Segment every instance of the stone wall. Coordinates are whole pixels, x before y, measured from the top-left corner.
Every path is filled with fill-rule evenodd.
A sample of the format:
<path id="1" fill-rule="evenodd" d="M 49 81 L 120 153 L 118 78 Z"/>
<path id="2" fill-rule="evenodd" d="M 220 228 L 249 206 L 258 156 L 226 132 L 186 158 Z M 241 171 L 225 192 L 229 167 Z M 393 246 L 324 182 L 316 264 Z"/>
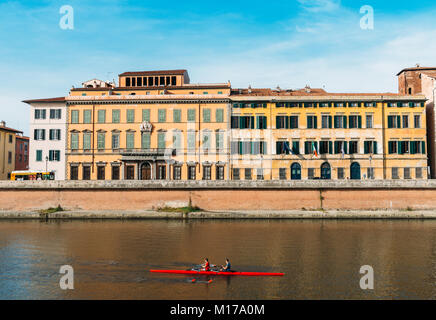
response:
<path id="1" fill-rule="evenodd" d="M 155 181 L 151 182 L 135 181 L 41 181 L 19 182 L 10 181 L 0 182 L 0 211 L 32 211 L 60 206 L 67 210 L 113 210 L 145 211 L 165 207 L 184 207 L 190 203 L 207 211 L 259 211 L 316 210 L 320 209 L 331 210 L 369 210 L 404 209 L 423 210 L 436 209 L 436 181 L 422 181 L 253 181 L 249 182 L 225 181 L 205 181 L 195 182 Z"/>

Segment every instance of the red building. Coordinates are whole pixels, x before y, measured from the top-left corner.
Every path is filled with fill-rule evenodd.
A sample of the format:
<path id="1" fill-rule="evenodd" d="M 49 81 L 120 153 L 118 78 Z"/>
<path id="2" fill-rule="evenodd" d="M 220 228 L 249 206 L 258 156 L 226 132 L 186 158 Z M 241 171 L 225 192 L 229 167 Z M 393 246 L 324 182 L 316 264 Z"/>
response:
<path id="1" fill-rule="evenodd" d="M 16 137 L 15 159 L 15 170 L 28 170 L 29 168 L 29 139 L 30 138 L 18 135 Z"/>

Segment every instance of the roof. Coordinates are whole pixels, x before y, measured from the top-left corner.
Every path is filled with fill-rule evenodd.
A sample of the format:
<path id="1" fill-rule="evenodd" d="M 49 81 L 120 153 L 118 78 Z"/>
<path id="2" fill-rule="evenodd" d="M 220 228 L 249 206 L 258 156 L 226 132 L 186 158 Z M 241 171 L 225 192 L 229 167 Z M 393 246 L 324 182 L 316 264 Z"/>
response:
<path id="1" fill-rule="evenodd" d="M 25 136 L 16 136 L 16 139 L 27 140 L 31 139 L 30 138 Z"/>
<path id="2" fill-rule="evenodd" d="M 12 132 L 16 133 L 20 133 L 22 134 L 23 132 L 12 128 L 6 127 L 4 127 L 0 126 L 0 130 Z"/>
<path id="3" fill-rule="evenodd" d="M 44 103 L 64 102 L 66 101 L 65 98 L 66 97 L 57 97 L 55 98 L 48 98 L 42 99 L 26 100 L 22 101 L 22 102 L 30 104 L 31 103 L 35 103 L 39 102 Z"/>
<path id="4" fill-rule="evenodd" d="M 183 75 L 188 72 L 186 71 L 188 70 L 182 69 L 178 70 L 168 70 L 148 71 L 141 71 L 129 72 L 125 72 L 119 75 L 120 76 L 134 76 L 163 75 Z"/>
<path id="5" fill-rule="evenodd" d="M 406 68 L 400 71 L 397 75 L 398 77 L 401 73 L 405 72 L 410 71 L 429 71 L 431 70 L 436 71 L 436 67 L 414 67 L 410 68 Z"/>

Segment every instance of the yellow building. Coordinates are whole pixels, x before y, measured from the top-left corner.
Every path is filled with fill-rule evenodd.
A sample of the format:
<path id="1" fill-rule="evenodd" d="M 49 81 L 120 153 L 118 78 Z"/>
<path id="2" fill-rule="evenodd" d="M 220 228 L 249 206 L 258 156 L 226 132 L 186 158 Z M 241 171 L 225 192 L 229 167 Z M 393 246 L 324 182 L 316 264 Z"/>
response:
<path id="1" fill-rule="evenodd" d="M 119 75 L 119 86 L 94 79 L 83 83 L 83 88 L 73 88 L 67 98 L 67 179 L 77 180 L 166 180 L 263 180 L 354 179 L 427 179 L 425 98 L 421 96 L 390 94 L 338 94 L 308 87 L 300 90 L 232 89 L 230 83 L 210 84 L 191 84 L 186 70 L 127 72 Z"/>
<path id="2" fill-rule="evenodd" d="M 23 132 L 7 127 L 6 128 L 6 124 L 3 120 L 0 124 L 0 180 L 9 180 L 12 172 L 15 170 L 15 162 L 16 140 L 16 134 L 22 134 Z"/>
<path id="3" fill-rule="evenodd" d="M 67 99 L 68 118 L 67 157 L 67 179 L 94 180 L 173 179 L 177 180 L 218 179 L 225 179 L 229 176 L 226 135 L 231 110 L 229 101 L 230 83 L 212 84 L 190 84 L 187 70 L 172 70 L 170 71 L 129 72 L 119 75 L 119 87 L 94 80 L 84 83 L 82 88 L 72 89 Z"/>
<path id="4" fill-rule="evenodd" d="M 262 180 L 353 179 L 357 180 L 372 179 L 427 179 L 426 128 L 425 97 L 393 94 L 336 94 L 328 93 L 321 89 L 306 88 L 294 91 L 290 90 L 250 89 L 232 91 L 231 148 L 231 180 Z"/>

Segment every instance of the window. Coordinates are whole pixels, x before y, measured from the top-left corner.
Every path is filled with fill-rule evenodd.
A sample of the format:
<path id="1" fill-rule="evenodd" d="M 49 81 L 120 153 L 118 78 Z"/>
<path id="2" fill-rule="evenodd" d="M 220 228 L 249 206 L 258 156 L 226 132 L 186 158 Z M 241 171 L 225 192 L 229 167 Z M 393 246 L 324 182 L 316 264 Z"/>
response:
<path id="1" fill-rule="evenodd" d="M 91 148 L 91 133 L 84 133 L 83 136 L 83 149 L 86 150 L 90 150 Z"/>
<path id="2" fill-rule="evenodd" d="M 421 128 L 421 116 L 419 115 L 415 115 L 414 118 L 414 127 L 417 128 Z"/>
<path id="3" fill-rule="evenodd" d="M 365 141 L 364 144 L 364 154 L 377 154 L 377 142 L 375 141 Z"/>
<path id="4" fill-rule="evenodd" d="M 97 134 L 97 146 L 98 150 L 105 150 L 105 133 L 101 133 L 101 132 Z"/>
<path id="5" fill-rule="evenodd" d="M 56 162 L 60 161 L 60 151 L 58 150 L 50 150 L 49 153 L 49 161 L 56 161 Z"/>
<path id="6" fill-rule="evenodd" d="M 415 171 L 416 179 L 422 179 L 423 175 L 422 177 L 422 168 L 416 168 Z"/>
<path id="7" fill-rule="evenodd" d="M 351 116 L 349 116 L 349 128 L 352 129 L 357 128 L 361 128 L 361 116 L 353 115 Z"/>
<path id="8" fill-rule="evenodd" d="M 176 123 L 180 123 L 181 121 L 181 110 L 179 109 L 174 109 L 173 112 L 173 122 Z"/>
<path id="9" fill-rule="evenodd" d="M 239 116 L 233 116 L 231 122 L 232 129 L 254 129 L 254 117 L 252 116 L 243 116 L 237 117 Z"/>
<path id="10" fill-rule="evenodd" d="M 209 109 L 203 109 L 203 121 L 204 123 L 208 123 L 211 122 L 211 110 Z"/>
<path id="11" fill-rule="evenodd" d="M 219 150 L 223 150 L 224 146 L 224 134 L 221 132 L 217 132 L 216 135 L 216 149 Z"/>
<path id="12" fill-rule="evenodd" d="M 314 179 L 315 173 L 315 169 L 313 168 L 308 168 L 308 178 L 310 179 Z"/>
<path id="13" fill-rule="evenodd" d="M 100 180 L 105 180 L 105 167 L 103 166 L 97 166 L 97 179 Z"/>
<path id="14" fill-rule="evenodd" d="M 50 119 L 61 119 L 61 109 L 50 109 Z"/>
<path id="15" fill-rule="evenodd" d="M 131 78 L 130 77 L 126 77 L 125 79 L 126 83 L 126 87 L 130 87 L 131 85 Z"/>
<path id="16" fill-rule="evenodd" d="M 216 180 L 224 180 L 224 166 L 217 166 L 216 169 Z"/>
<path id="17" fill-rule="evenodd" d="M 224 122 L 224 109 L 216 109 L 216 121 L 217 123 L 221 123 Z"/>
<path id="18" fill-rule="evenodd" d="M 404 179 L 411 179 L 411 169 L 409 168 L 404 168 Z"/>
<path id="19" fill-rule="evenodd" d="M 398 170 L 398 168 L 394 167 L 392 169 L 392 179 L 399 179 Z"/>
<path id="20" fill-rule="evenodd" d="M 374 179 L 374 168 L 367 168 L 367 178 L 370 179 Z"/>
<path id="21" fill-rule="evenodd" d="M 173 166 L 173 180 L 181 180 L 181 166 L 177 165 L 175 166 Z"/>
<path id="22" fill-rule="evenodd" d="M 35 111 L 34 115 L 35 119 L 46 119 L 46 110 L 44 109 L 35 109 Z"/>
<path id="23" fill-rule="evenodd" d="M 120 123 L 120 110 L 116 109 L 118 110 L 112 110 L 112 123 Z"/>
<path id="24" fill-rule="evenodd" d="M 373 128 L 373 115 L 366 115 L 366 128 Z"/>
<path id="25" fill-rule="evenodd" d="M 49 134 L 49 140 L 61 140 L 61 130 L 59 129 L 50 129 Z"/>
<path id="26" fill-rule="evenodd" d="M 159 109 L 158 112 L 158 122 L 162 122 L 160 123 L 166 122 L 166 109 Z"/>
<path id="27" fill-rule="evenodd" d="M 318 143 L 315 141 L 306 141 L 304 146 L 305 148 L 305 153 L 306 155 L 310 155 L 314 153 L 313 150 L 314 147 L 318 152 Z"/>
<path id="28" fill-rule="evenodd" d="M 317 116 L 307 116 L 307 129 L 317 129 Z"/>
<path id="29" fill-rule="evenodd" d="M 338 179 L 341 180 L 345 179 L 345 169 L 343 168 L 337 168 Z"/>
<path id="30" fill-rule="evenodd" d="M 210 132 L 203 132 L 203 136 L 202 143 L 203 150 L 207 151 L 210 150 L 210 144 L 211 136 Z"/>
<path id="31" fill-rule="evenodd" d="M 286 168 L 280 168 L 279 171 L 279 179 L 282 180 L 286 180 L 287 178 L 287 172 Z"/>
<path id="32" fill-rule="evenodd" d="M 359 153 L 358 146 L 358 142 L 356 141 L 350 141 L 349 144 L 349 154 L 357 154 Z"/>
<path id="33" fill-rule="evenodd" d="M 252 169 L 248 168 L 247 167 L 244 171 L 245 175 L 245 180 L 252 180 Z"/>
<path id="34" fill-rule="evenodd" d="M 300 142 L 298 141 L 293 141 L 292 144 L 292 153 L 295 155 L 299 155 L 300 153 Z"/>
<path id="35" fill-rule="evenodd" d="M 114 180 L 120 180 L 120 167 L 121 166 L 115 165 L 112 166 L 111 179 Z"/>
<path id="36" fill-rule="evenodd" d="M 402 141 L 398 143 L 398 154 L 402 155 L 403 154 L 408 154 L 410 151 L 410 141 Z"/>
<path id="37" fill-rule="evenodd" d="M 78 166 L 71 166 L 70 169 L 70 180 L 78 180 Z"/>
<path id="38" fill-rule="evenodd" d="M 128 109 L 127 112 L 126 117 L 127 115 L 127 123 L 134 123 L 135 119 L 135 110 L 133 109 Z"/>
<path id="39" fill-rule="evenodd" d="M 287 154 L 287 155 L 291 153 L 290 145 L 288 141 L 277 141 L 276 144 L 276 154 L 279 155 L 283 154 Z"/>
<path id="40" fill-rule="evenodd" d="M 188 180 L 196 180 L 196 166 L 190 165 L 192 166 L 188 166 Z"/>
<path id="41" fill-rule="evenodd" d="M 9 143 L 13 143 L 13 135 L 9 135 L 8 140 L 9 138 Z"/>
<path id="42" fill-rule="evenodd" d="M 141 135 L 141 148 L 144 149 L 150 149 L 151 135 L 149 132 L 143 132 Z"/>
<path id="43" fill-rule="evenodd" d="M 188 132 L 188 151 L 195 151 L 196 147 L 196 133 L 194 132 Z"/>
<path id="44" fill-rule="evenodd" d="M 388 144 L 388 150 L 389 154 L 396 154 L 398 151 L 398 142 L 396 141 L 389 141 Z"/>
<path id="45" fill-rule="evenodd" d="M 238 168 L 233 168 L 232 172 L 233 174 L 233 180 L 240 180 L 240 169 Z"/>
<path id="46" fill-rule="evenodd" d="M 79 134 L 77 133 L 71 133 L 71 149 L 74 150 L 78 150 L 79 148 Z"/>
<path id="47" fill-rule="evenodd" d="M 126 135 L 126 148 L 129 149 L 134 149 L 134 132 L 127 132 Z"/>
<path id="48" fill-rule="evenodd" d="M 291 116 L 289 117 L 290 121 L 290 129 L 297 129 L 299 127 L 298 120 L 298 116 Z"/>
<path id="49" fill-rule="evenodd" d="M 205 165 L 207 166 L 203 166 L 203 180 L 211 180 L 211 166 Z"/>
<path id="50" fill-rule="evenodd" d="M 36 160 L 37 162 L 41 162 L 42 160 L 42 150 L 36 150 Z"/>
<path id="51" fill-rule="evenodd" d="M 89 166 L 84 166 L 82 172 L 83 170 L 82 175 L 82 180 L 90 180 L 91 176 L 91 167 Z"/>
<path id="52" fill-rule="evenodd" d="M 106 110 L 98 110 L 98 123 L 105 123 L 106 119 Z"/>
<path id="53" fill-rule="evenodd" d="M 257 170 L 256 174 L 257 172 L 257 180 L 264 180 L 264 174 L 263 169 L 257 169 L 256 172 Z"/>
<path id="54" fill-rule="evenodd" d="M 265 116 L 259 116 L 255 117 L 257 118 L 256 124 L 257 122 L 257 127 L 255 128 L 259 129 L 264 130 L 262 129 L 267 129 L 267 117 Z"/>
<path id="55" fill-rule="evenodd" d="M 179 150 L 181 149 L 182 135 L 180 131 L 176 131 L 174 132 L 173 133 L 173 145 L 172 147 L 177 150 Z"/>
<path id="56" fill-rule="evenodd" d="M 196 110 L 194 109 L 188 109 L 188 122 L 195 122 L 196 120 Z"/>
<path id="57" fill-rule="evenodd" d="M 320 154 L 331 154 L 333 153 L 332 146 L 331 147 L 332 143 L 331 141 L 321 141 L 320 144 Z"/>
<path id="58" fill-rule="evenodd" d="M 83 113 L 84 119 L 84 123 L 86 124 L 90 124 L 91 122 L 91 110 L 84 110 Z"/>
<path id="59" fill-rule="evenodd" d="M 244 155 L 247 154 L 256 155 L 261 154 L 265 154 L 266 150 L 266 142 L 262 141 L 232 141 L 231 144 L 231 153 L 234 154 Z"/>
<path id="60" fill-rule="evenodd" d="M 34 140 L 45 140 L 45 129 L 35 129 L 34 132 Z"/>
<path id="61" fill-rule="evenodd" d="M 390 115 L 389 117 L 388 115 L 388 128 L 401 128 L 401 117 L 399 116 L 394 115 Z"/>
<path id="62" fill-rule="evenodd" d="M 328 115 L 322 115 L 322 128 L 332 128 L 332 117 Z"/>
<path id="63" fill-rule="evenodd" d="M 407 115 L 403 115 L 402 120 L 403 118 L 403 128 L 409 128 L 409 116 Z"/>
<path id="64" fill-rule="evenodd" d="M 134 180 L 135 178 L 135 166 L 131 165 L 127 165 L 129 166 L 126 166 L 125 179 L 128 180 Z"/>
<path id="65" fill-rule="evenodd" d="M 12 152 L 9 151 L 8 154 L 8 164 L 11 164 L 12 162 Z"/>
<path id="66" fill-rule="evenodd" d="M 120 148 L 120 134 L 118 133 L 112 133 L 112 149 L 116 150 Z"/>
<path id="67" fill-rule="evenodd" d="M 289 129 L 289 117 L 285 116 L 277 116 L 276 119 L 276 128 L 279 129 Z"/>
<path id="68" fill-rule="evenodd" d="M 143 109 L 142 112 L 142 121 L 145 122 L 150 122 L 150 109 Z"/>
<path id="69" fill-rule="evenodd" d="M 345 116 L 334 116 L 334 128 L 336 129 L 340 128 L 344 129 L 347 128 L 347 117 Z"/>
<path id="70" fill-rule="evenodd" d="M 160 180 L 165 180 L 166 178 L 166 165 L 158 165 L 157 168 L 157 179 Z"/>
<path id="71" fill-rule="evenodd" d="M 166 132 L 159 132 L 158 135 L 158 148 L 160 149 L 164 149 L 166 148 L 165 133 Z"/>

